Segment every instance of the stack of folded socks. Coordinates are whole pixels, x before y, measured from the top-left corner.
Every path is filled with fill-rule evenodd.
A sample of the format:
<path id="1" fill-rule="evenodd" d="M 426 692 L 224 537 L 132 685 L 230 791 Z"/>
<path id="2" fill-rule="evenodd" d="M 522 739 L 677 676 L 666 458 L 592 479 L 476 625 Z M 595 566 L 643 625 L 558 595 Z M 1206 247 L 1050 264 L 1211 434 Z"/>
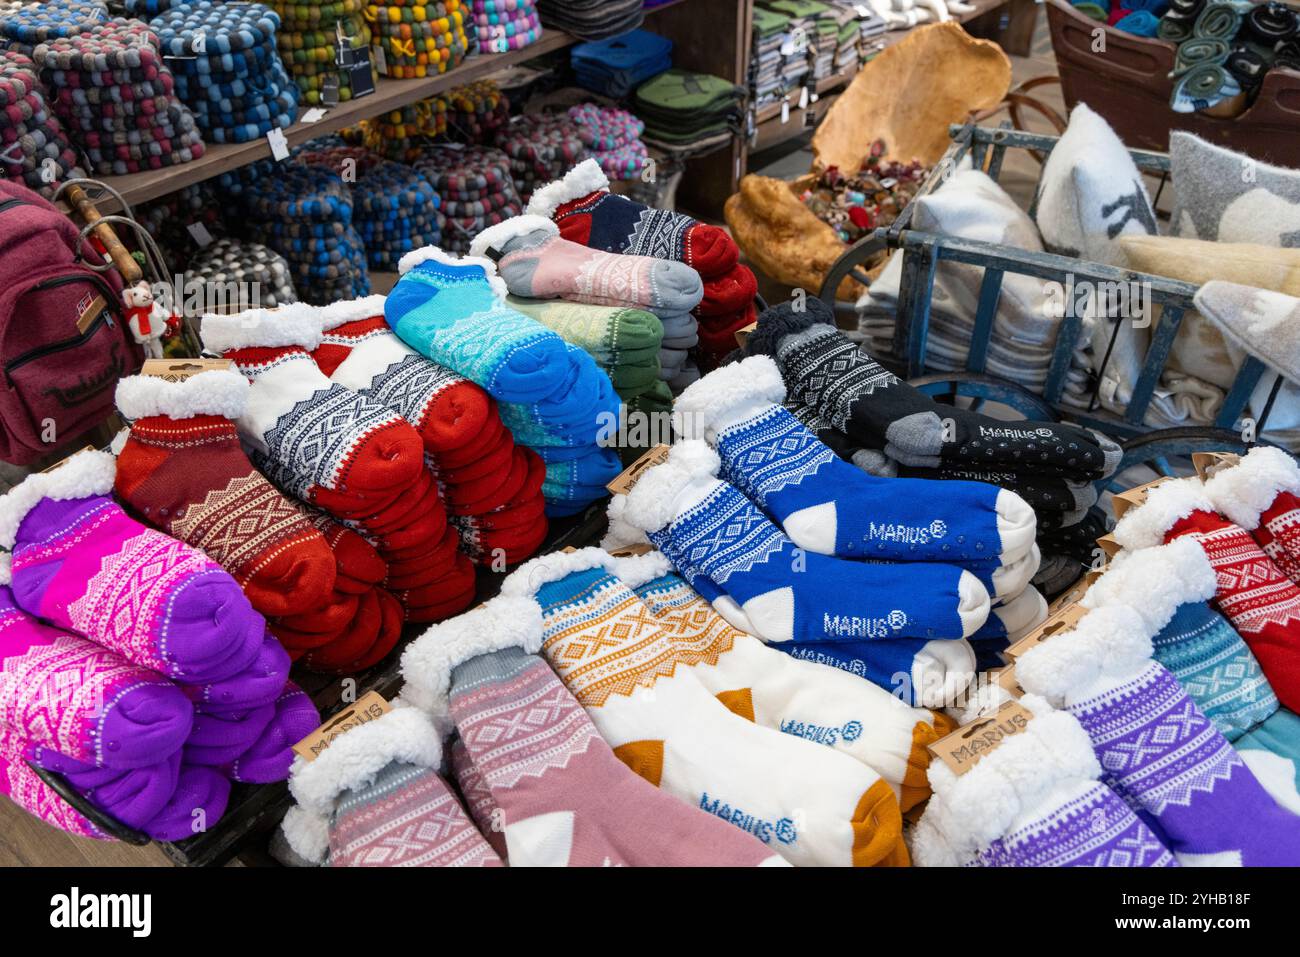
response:
<path id="1" fill-rule="evenodd" d="M 459 0 L 439 0 L 429 3 L 400 0 L 393 2 L 376 3 L 368 1 L 362 12 L 370 27 L 372 46 L 381 49 L 387 75 L 396 78 L 421 78 L 446 72 L 462 63 L 468 49 L 466 15 L 466 4 Z"/>
<path id="2" fill-rule="evenodd" d="M 339 101 L 352 99 L 351 79 L 348 71 L 339 68 L 340 32 L 345 46 L 352 49 L 363 49 L 370 44 L 371 34 L 365 18 L 360 14 L 361 0 L 336 0 L 332 2 L 311 4 L 290 0 L 267 0 L 266 4 L 279 14 L 281 22 L 278 35 L 279 47 L 285 67 L 299 88 L 302 101 L 309 104 L 321 103 L 326 78 L 337 78 Z M 378 75 L 372 59 L 371 81 L 377 81 Z"/>
<path id="3" fill-rule="evenodd" d="M 861 34 L 858 14 L 853 8 L 840 4 L 831 4 L 829 16 L 836 25 L 836 43 L 832 73 L 840 75 L 851 75 L 857 71 L 860 62 Z"/>
<path id="4" fill-rule="evenodd" d="M 727 142 L 740 120 L 746 90 L 720 77 L 677 69 L 671 69 L 638 87 L 633 98 L 633 109 L 645 122 L 644 140 L 669 150 L 685 150 L 703 148 Z"/>
<path id="5" fill-rule="evenodd" d="M 225 237 L 215 241 L 191 258 L 186 271 L 195 280 L 229 289 L 232 283 L 241 294 L 247 289 L 249 296 L 239 295 L 227 305 L 240 309 L 255 307 L 273 308 L 298 301 L 288 262 L 273 250 L 262 244 L 231 237 Z M 252 291 L 256 289 L 256 299 L 252 300 Z"/>
<path id="6" fill-rule="evenodd" d="M 735 332 L 753 322 L 757 282 L 751 270 L 738 262 L 739 249 L 726 231 L 673 211 L 652 209 L 608 190 L 608 179 L 593 161 L 584 161 L 559 180 L 538 190 L 528 205 L 529 213 L 553 219 L 565 239 L 601 251 L 651 257 L 686 264 L 698 274 L 703 283 L 702 295 L 693 311 L 698 324 L 698 355 L 709 369 L 735 348 Z M 670 373 L 666 379 L 671 382 L 684 373 L 683 382 L 693 376 L 682 345 L 693 334 L 669 318 L 665 323 L 665 353 L 660 362 Z"/>
<path id="7" fill-rule="evenodd" d="M 637 29 L 609 39 L 578 44 L 571 49 L 571 64 L 580 86 L 612 99 L 622 99 L 628 96 L 637 86 L 671 67 L 673 44 L 671 40 L 641 29 Z"/>
<path id="8" fill-rule="evenodd" d="M 460 254 L 468 251 L 471 240 L 482 230 L 522 213 L 522 204 L 516 192 L 510 170 L 510 161 L 500 150 L 483 146 L 455 147 L 434 144 L 423 148 L 413 162 L 414 167 L 428 179 L 441 201 L 442 248 L 447 252 Z"/>
<path id="9" fill-rule="evenodd" d="M 787 19 L 780 14 L 756 5 L 753 12 L 751 55 L 749 78 L 751 101 L 756 107 L 779 100 L 788 88 L 782 66 L 785 58 L 782 49 L 787 40 Z"/>
<path id="10" fill-rule="evenodd" d="M 280 22 L 278 16 L 262 3 L 215 3 L 210 0 L 200 0 L 170 9 L 149 22 L 174 73 L 177 94 L 190 107 L 207 139 L 215 143 L 238 143 L 257 139 L 275 128 L 288 128 L 297 118 L 298 91 L 285 70 L 277 48 L 276 35 Z"/>
<path id="11" fill-rule="evenodd" d="M 276 250 L 290 263 L 294 285 L 305 302 L 321 304 L 368 294 L 369 282 L 364 243 L 352 224 L 353 196 L 339 174 L 323 168 L 290 161 L 273 166 L 268 174 L 253 176 L 243 188 L 242 197 L 250 237 Z"/>
<path id="12" fill-rule="evenodd" d="M 193 115 L 175 95 L 175 81 L 160 52 L 158 38 L 143 22 L 124 19 L 109 19 L 87 26 L 65 37 L 53 37 L 36 45 L 31 55 L 54 99 L 52 106 L 74 143 L 84 151 L 95 174 L 121 175 L 193 161 L 204 154 L 204 145 Z"/>
<path id="13" fill-rule="evenodd" d="M 450 140 L 461 143 L 479 145 L 492 143 L 500 129 L 508 123 L 510 118 L 510 101 L 493 80 L 485 79 L 454 88 L 438 98 L 443 103 L 442 110 L 446 117 L 445 132 Z"/>
<path id="14" fill-rule="evenodd" d="M 537 6 L 544 23 L 584 40 L 598 40 L 623 34 L 639 26 L 643 20 L 642 0 L 537 0 Z"/>
<path id="15" fill-rule="evenodd" d="M 48 198 L 62 180 L 86 176 L 61 122 L 52 111 L 32 60 L 16 50 L 0 50 L 0 176 L 16 181 Z"/>
<path id="16" fill-rule="evenodd" d="M 525 47 L 539 39 L 544 30 L 534 0 L 472 0 L 472 13 L 480 51 L 491 53 L 502 53 Z"/>
<path id="17" fill-rule="evenodd" d="M 475 256 L 458 258 L 432 247 L 406 256 L 399 267 L 402 277 L 385 305 L 386 320 L 402 340 L 428 358 L 481 386 L 498 404 L 501 419 L 517 444 L 533 449 L 545 463 L 543 489 L 548 516 L 574 514 L 607 494 L 604 487 L 621 469 L 617 453 L 598 444 L 601 436 L 616 437 L 621 407 L 611 382 L 584 351 L 565 343 L 558 335 L 503 303 L 507 290 L 492 260 Z M 508 222 L 479 234 L 472 250 L 513 228 Z"/>
<path id="18" fill-rule="evenodd" d="M 555 179 L 567 169 L 587 156 L 587 149 L 580 137 L 575 124 L 564 113 L 539 113 L 515 117 L 508 125 L 499 131 L 494 144 L 510 158 L 510 170 L 518 195 L 525 203 L 537 186 Z"/>
<path id="19" fill-rule="evenodd" d="M 633 113 L 614 107 L 602 107 L 592 103 L 582 103 L 569 108 L 568 115 L 577 127 L 579 137 L 587 148 L 591 159 L 595 160 L 607 177 L 618 181 L 638 178 L 650 160 L 641 136 L 645 126 Z"/>

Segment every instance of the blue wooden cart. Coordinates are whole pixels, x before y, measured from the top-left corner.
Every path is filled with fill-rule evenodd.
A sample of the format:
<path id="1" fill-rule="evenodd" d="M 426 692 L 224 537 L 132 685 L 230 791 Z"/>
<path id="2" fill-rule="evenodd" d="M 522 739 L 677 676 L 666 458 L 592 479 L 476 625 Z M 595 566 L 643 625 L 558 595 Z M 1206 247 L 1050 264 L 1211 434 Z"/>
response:
<path id="1" fill-rule="evenodd" d="M 1212 426 L 1154 429 L 1142 424 L 1180 327 L 1198 287 L 1189 283 L 1064 256 L 911 229 L 913 207 L 908 205 L 894 223 L 858 241 L 839 258 L 825 278 L 818 296 L 837 309 L 852 309 L 852 304 L 835 302 L 835 291 L 847 276 L 869 284 L 862 267 L 883 252 L 903 249 L 902 275 L 892 353 L 875 358 L 928 394 L 951 401 L 964 396 L 978 409 L 988 402 L 1005 404 L 1028 418 L 1052 421 L 1064 418 L 1099 430 L 1123 443 L 1125 454 L 1120 473 L 1133 464 L 1148 463 L 1162 475 L 1177 474 L 1171 460 L 1198 451 L 1243 451 L 1250 446 L 1238 425 L 1252 393 L 1267 369 L 1259 359 L 1247 357 Z M 1008 272 L 1061 283 L 1069 301 L 1072 283 L 1137 283 L 1149 291 L 1150 305 L 1163 307 L 1129 403 L 1121 415 L 1101 407 L 1097 393 L 1121 324 L 1116 323 L 1085 410 L 1062 404 L 1072 354 L 1084 332 L 1083 319 L 1069 310 L 1062 319 L 1043 394 L 1034 394 L 1017 384 L 986 374 L 987 356 L 1003 280 Z M 965 371 L 927 374 L 927 338 L 936 268 L 941 261 L 969 264 L 984 270 Z M 1045 157 L 1054 147 L 1059 137 L 1010 129 L 982 127 L 970 122 L 950 127 L 951 145 L 917 193 L 918 198 L 934 191 L 967 155 L 996 182 L 1008 148 L 1024 149 Z M 1171 165 L 1167 154 L 1142 150 L 1129 150 L 1138 169 L 1167 177 Z M 1279 376 L 1254 427 L 1254 435 L 1261 435 L 1283 379 Z"/>

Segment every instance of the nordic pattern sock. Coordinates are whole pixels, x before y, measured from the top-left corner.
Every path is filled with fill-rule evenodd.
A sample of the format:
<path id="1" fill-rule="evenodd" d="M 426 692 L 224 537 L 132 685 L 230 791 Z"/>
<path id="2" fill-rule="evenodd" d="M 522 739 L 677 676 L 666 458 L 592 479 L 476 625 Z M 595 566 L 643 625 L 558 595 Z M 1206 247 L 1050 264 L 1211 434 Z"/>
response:
<path id="1" fill-rule="evenodd" d="M 1279 805 L 1295 814 L 1300 814 L 1300 717 L 1285 708 L 1279 708 L 1273 715 L 1244 734 L 1234 742 L 1234 747 L 1260 783 Z"/>
<path id="2" fill-rule="evenodd" d="M 178 383 L 140 375 L 121 380 L 116 393 L 119 412 L 132 423 L 130 436 L 118 456 L 115 492 L 139 517 L 200 550 L 227 569 L 244 590 L 254 608 L 267 616 L 294 614 L 319 604 L 334 590 L 335 560 L 323 536 L 306 521 L 299 509 L 253 469 L 240 445 L 233 421 L 245 412 L 249 388 L 247 380 L 235 372 L 209 371 Z"/>
<path id="3" fill-rule="evenodd" d="M 673 550 L 688 555 L 691 562 L 742 608 L 761 636 L 767 642 L 875 640 L 884 643 L 896 638 L 957 639 L 972 633 L 984 623 L 989 611 L 989 593 L 972 574 L 954 566 L 935 563 L 896 565 L 853 562 L 800 550 L 734 487 L 716 479 L 720 458 L 701 441 L 689 441 L 676 444 L 667 462 L 646 471 L 628 495 L 625 516 L 631 524 L 651 534 L 665 529 Z"/>
<path id="4" fill-rule="evenodd" d="M 738 264 L 724 274 L 703 280 L 703 296 L 695 311 L 696 315 L 702 318 L 727 316 L 746 309 L 753 304 L 758 291 L 756 277 L 748 266 Z"/>
<path id="5" fill-rule="evenodd" d="M 627 364 L 640 364 L 656 357 L 663 337 L 662 323 L 654 313 L 641 309 L 605 306 L 556 300 L 544 300 L 510 296 L 507 304 L 552 330 L 568 342 L 581 348 L 605 368 L 615 368 Z"/>
<path id="6" fill-rule="evenodd" d="M 265 625 L 232 577 L 198 550 L 131 520 L 108 496 L 113 486 L 116 464 L 110 454 L 86 450 L 52 471 L 34 474 L 0 498 L 0 545 L 12 551 L 12 589 L 15 602 L 28 613 L 81 635 L 139 665 L 191 684 L 230 677 L 248 666 L 260 652 Z"/>
<path id="7" fill-rule="evenodd" d="M 521 216 L 490 227 L 477 235 L 471 245 L 471 254 L 496 256 L 499 272 L 513 295 L 547 299 L 564 299 L 601 305 L 644 308 L 659 313 L 686 313 L 699 304 L 704 291 L 699 275 L 683 264 L 651 258 L 607 253 L 564 240 L 552 222 L 537 216 Z"/>
<path id="8" fill-rule="evenodd" d="M 347 732 L 311 763 L 295 758 L 289 788 L 298 804 L 284 820 L 284 833 L 295 852 L 308 860 L 338 867 L 468 867 L 501 866 L 501 861 L 479 833 L 438 771 L 442 761 L 441 737 L 428 717 L 414 708 L 401 707 Z"/>
<path id="9" fill-rule="evenodd" d="M 737 264 L 739 248 L 724 229 L 701 223 L 686 215 L 669 210 L 651 209 L 626 197 L 607 192 L 609 184 L 597 161 L 588 159 L 578 164 L 561 179 L 534 191 L 527 208 L 528 213 L 553 218 L 565 239 L 607 252 L 649 256 L 680 262 L 692 267 L 703 277 L 711 277 L 725 273 Z"/>
<path id="10" fill-rule="evenodd" d="M 1084 727 L 1113 788 L 1147 815 L 1158 835 L 1184 864 L 1228 866 L 1293 866 L 1300 862 L 1300 819 L 1278 807 L 1225 739 L 1165 668 L 1151 659 L 1150 628 L 1136 610 L 1117 604 L 1091 610 L 1071 633 L 1059 635 L 1023 655 L 1016 663 L 1017 678 L 1026 691 L 1061 701 Z"/>
<path id="11" fill-rule="evenodd" d="M 252 383 L 246 410 L 238 419 L 239 434 L 253 450 L 253 459 L 275 483 L 308 503 L 323 499 L 347 499 L 362 493 L 396 492 L 413 481 L 421 471 L 423 446 L 418 433 L 395 412 L 329 381 L 308 354 L 319 345 L 320 329 L 307 312 L 310 306 L 296 304 L 273 312 L 258 310 L 227 316 L 206 316 L 201 324 L 204 346 L 227 357 Z"/>
<path id="12" fill-rule="evenodd" d="M 611 571 L 643 600 L 676 649 L 678 663 L 689 665 L 704 686 L 734 712 L 769 728 L 845 752 L 872 768 L 892 787 L 904 812 L 929 797 L 926 773 L 930 760 L 926 746 L 956 726 L 941 714 L 909 706 L 877 686 L 835 669 L 790 658 L 726 622 L 685 580 L 673 573 L 663 554 L 653 553 L 639 558 L 617 560 Z"/>
<path id="13" fill-rule="evenodd" d="M 481 387 L 417 353 L 397 337 L 384 319 L 384 296 L 372 296 L 365 299 L 335 303 L 319 310 L 323 336 L 320 345 L 311 353 L 322 371 L 333 381 L 401 414 L 421 434 L 426 452 L 433 454 L 461 446 L 482 429 L 490 413 L 489 398 Z"/>
<path id="14" fill-rule="evenodd" d="M 408 699 L 436 715 L 448 715 L 455 723 L 468 756 L 490 792 L 495 822 L 515 866 L 692 865 L 752 865 L 767 862 L 771 855 L 759 842 L 656 789 L 619 761 L 579 703 L 535 653 L 541 641 L 542 616 L 535 601 L 501 597 L 459 619 L 434 628 L 412 644 L 402 659 Z"/>
<path id="15" fill-rule="evenodd" d="M 61 798 L 27 763 L 32 747 L 16 732 L 0 723 L 0 792 L 16 805 L 40 820 L 68 834 L 99 840 L 110 840 L 108 836 Z M 112 813 L 98 804 L 107 813 Z"/>
<path id="16" fill-rule="evenodd" d="M 1021 733 L 1007 740 L 960 777 L 938 761 L 929 770 L 935 793 L 916 829 L 912 846 L 917 864 L 924 866 L 1041 867 L 1169 867 L 1177 864 L 1168 846 L 1113 792 L 1098 780 L 1103 770 L 1079 721 L 1067 713 L 1055 711 L 1040 697 L 1028 695 L 1020 700 L 1034 714 Z"/>
<path id="17" fill-rule="evenodd" d="M 463 741 L 458 736 L 452 740 L 449 750 L 449 761 L 452 777 L 466 809 L 485 839 L 502 860 L 508 864 L 508 851 L 504 837 L 504 816 L 492 795 L 491 789 L 483 774 L 479 771 Z"/>
<path id="18" fill-rule="evenodd" d="M 1300 705 L 1300 589 L 1284 575 L 1245 530 L 1218 515 L 1198 479 L 1168 481 L 1149 490 L 1143 504 L 1128 511 L 1117 524 L 1113 536 L 1127 549 L 1145 548 L 1184 536 L 1192 537 L 1204 551 L 1216 574 L 1215 603 L 1252 651 L 1281 703 L 1293 710 Z"/>
<path id="19" fill-rule="evenodd" d="M 320 715 L 309 697 L 296 685 L 289 681 L 274 703 L 272 716 L 264 729 L 254 742 L 231 761 L 223 765 L 220 770 L 233 781 L 258 784 L 274 783 L 288 779 L 294 755 L 293 745 L 302 740 L 320 725 Z"/>
<path id="20" fill-rule="evenodd" d="M 32 742 L 93 766 L 125 769 L 153 764 L 177 751 L 188 736 L 193 720 L 193 705 L 171 681 L 87 640 L 45 625 L 18 609 L 8 588 L 0 585 L 0 723 Z"/>
<path id="21" fill-rule="evenodd" d="M 1095 479 L 1113 473 L 1120 460 L 1120 447 L 1087 430 L 1059 423 L 1007 423 L 938 403 L 888 372 L 835 329 L 833 313 L 821 300 L 809 298 L 804 312 L 795 312 L 791 303 L 773 307 L 759 316 L 759 326 L 746 342 L 746 354 L 767 354 L 776 359 L 792 397 L 815 408 L 836 427 L 867 446 L 884 440 L 888 454 L 904 464 L 935 466 L 945 463 L 967 467 L 1007 467 L 1077 479 Z"/>
<path id="22" fill-rule="evenodd" d="M 195 717 L 193 730 L 184 748 L 184 760 L 187 764 L 208 767 L 216 767 L 232 761 L 256 743 L 275 715 L 275 704 L 270 702 L 247 710 L 199 714 Z"/>
<path id="23" fill-rule="evenodd" d="M 1289 454 L 1279 448 L 1260 446 L 1249 451 L 1236 466 L 1215 472 L 1205 483 L 1205 492 L 1218 511 L 1248 532 L 1283 573 L 1295 583 L 1300 584 L 1300 468 Z"/>
<path id="24" fill-rule="evenodd" d="M 754 724 L 729 711 L 687 669 L 676 667 L 673 644 L 635 594 L 605 570 L 601 558 L 590 551 L 538 558 L 514 571 L 503 587 L 505 596 L 534 596 L 542 610 L 542 653 L 622 761 L 666 791 L 747 831 L 793 864 L 853 866 L 900 863 L 907 859 L 901 844 L 901 816 L 892 790 L 875 772 L 850 757 Z"/>
<path id="25" fill-rule="evenodd" d="M 675 400 L 673 420 L 676 432 L 689 439 L 704 439 L 717 448 L 722 464 L 721 477 L 744 492 L 783 528 L 797 545 L 819 553 L 845 557 L 954 563 L 1010 564 L 1030 551 L 1036 527 L 1034 512 L 1020 497 L 987 484 L 968 482 L 939 483 L 873 477 L 843 462 L 784 408 L 785 386 L 775 362 L 761 354 L 716 370 L 688 388 Z"/>
<path id="26" fill-rule="evenodd" d="M 503 304 L 506 288 L 493 262 L 476 257 L 454 258 L 432 246 L 403 256 L 399 267 L 402 277 L 385 303 L 385 318 L 398 337 L 421 354 L 484 388 L 496 400 L 512 402 L 534 402 L 554 394 L 568 365 L 563 340 L 542 326 Z"/>

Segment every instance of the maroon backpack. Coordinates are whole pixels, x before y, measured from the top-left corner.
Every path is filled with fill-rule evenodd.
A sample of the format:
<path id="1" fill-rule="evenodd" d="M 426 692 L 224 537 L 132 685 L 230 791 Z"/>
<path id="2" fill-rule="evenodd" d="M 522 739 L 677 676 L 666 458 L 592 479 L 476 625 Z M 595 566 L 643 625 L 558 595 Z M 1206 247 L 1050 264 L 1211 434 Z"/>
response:
<path id="1" fill-rule="evenodd" d="M 105 420 L 113 410 L 116 382 L 138 370 L 144 357 L 125 323 L 121 278 L 113 272 L 98 273 L 75 260 L 80 237 L 74 224 L 45 199 L 17 184 L 0 179 L 0 459 L 23 466 L 70 443 Z"/>

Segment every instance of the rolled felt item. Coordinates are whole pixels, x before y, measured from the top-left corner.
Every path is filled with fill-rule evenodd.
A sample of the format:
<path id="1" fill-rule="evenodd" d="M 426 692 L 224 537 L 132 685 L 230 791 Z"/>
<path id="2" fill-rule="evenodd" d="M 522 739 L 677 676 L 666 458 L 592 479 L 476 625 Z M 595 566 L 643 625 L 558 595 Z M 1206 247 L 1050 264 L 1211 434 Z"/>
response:
<path id="1" fill-rule="evenodd" d="M 1240 38 L 1262 44 L 1271 49 L 1300 33 L 1300 18 L 1295 9 L 1283 3 L 1272 1 L 1253 6 L 1245 15 Z"/>
<path id="2" fill-rule="evenodd" d="M 1274 59 L 1271 55 L 1266 56 L 1255 48 L 1244 44 L 1239 44 L 1230 51 L 1224 65 L 1233 76 L 1244 91 L 1250 92 L 1258 88 L 1267 72 L 1271 67 Z"/>
<path id="3" fill-rule="evenodd" d="M 1180 75 L 1171 93 L 1171 107 L 1175 112 L 1186 113 L 1206 110 L 1240 95 L 1242 91 L 1237 81 L 1221 62 L 1206 62 L 1193 67 Z"/>
<path id="4" fill-rule="evenodd" d="M 1130 11 L 1115 23 L 1116 28 L 1132 35 L 1147 37 L 1156 37 L 1160 22 L 1159 18 L 1145 10 Z"/>
<path id="5" fill-rule="evenodd" d="M 1216 39 L 1192 38 L 1180 44 L 1176 53 L 1174 69 L 1169 75 L 1173 78 L 1179 77 L 1195 67 L 1205 64 L 1224 64 L 1231 49 L 1225 41 Z"/>
<path id="6" fill-rule="evenodd" d="M 1242 7 L 1230 0 L 1211 0 L 1201 11 L 1196 20 L 1193 30 L 1193 35 L 1199 38 L 1229 41 L 1236 37 L 1241 25 L 1243 17 Z"/>

